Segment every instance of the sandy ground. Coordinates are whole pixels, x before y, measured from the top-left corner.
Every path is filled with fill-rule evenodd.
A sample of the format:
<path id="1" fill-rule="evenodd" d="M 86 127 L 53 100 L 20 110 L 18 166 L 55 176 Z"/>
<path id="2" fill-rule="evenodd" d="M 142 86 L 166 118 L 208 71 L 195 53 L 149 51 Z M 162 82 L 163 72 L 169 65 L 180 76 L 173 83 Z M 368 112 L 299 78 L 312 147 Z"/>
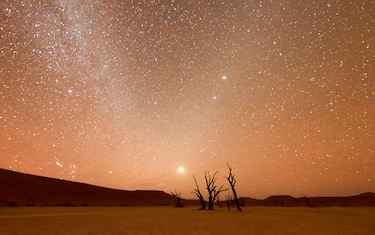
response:
<path id="1" fill-rule="evenodd" d="M 218 209 L 211 211 L 200 211 L 192 207 L 183 208 L 163 207 L 37 207 L 21 208 L 5 208 L 0 215 L 0 234 L 4 235 L 63 234 L 77 234 L 81 235 L 92 234 L 216 234 L 327 234 L 375 234 L 375 208 L 287 208 L 265 207 L 246 207 L 241 214 L 234 210 Z"/>

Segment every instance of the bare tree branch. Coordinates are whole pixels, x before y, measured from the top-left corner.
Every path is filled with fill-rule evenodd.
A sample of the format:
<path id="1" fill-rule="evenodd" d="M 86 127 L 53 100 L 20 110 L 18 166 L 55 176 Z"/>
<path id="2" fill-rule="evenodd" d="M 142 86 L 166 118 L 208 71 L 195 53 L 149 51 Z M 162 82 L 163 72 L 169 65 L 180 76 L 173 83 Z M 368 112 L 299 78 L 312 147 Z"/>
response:
<path id="1" fill-rule="evenodd" d="M 234 196 L 234 198 L 236 205 L 238 211 L 240 212 L 243 210 L 240 207 L 239 198 L 238 200 L 237 194 L 235 189 L 236 179 L 235 180 L 233 173 L 232 175 L 232 170 L 228 163 L 227 164 L 227 165 L 229 169 L 229 174 L 227 178 L 226 176 L 226 178 L 231 186 L 232 191 Z"/>
<path id="2" fill-rule="evenodd" d="M 197 181 L 194 175 L 193 176 L 195 182 L 196 188 L 197 189 L 193 189 L 195 190 L 191 193 L 193 193 L 197 196 L 200 201 L 201 205 L 201 208 L 199 209 L 204 210 L 206 209 L 206 201 L 205 201 L 203 196 L 200 191 Z"/>
<path id="3" fill-rule="evenodd" d="M 177 192 L 177 190 L 174 191 L 176 192 L 171 192 L 172 196 L 174 197 L 176 201 L 175 202 L 175 206 L 179 208 L 183 207 L 181 195 L 181 192 Z"/>
<path id="4" fill-rule="evenodd" d="M 209 197 L 208 204 L 208 208 L 209 210 L 213 210 L 214 203 L 217 199 L 218 195 L 222 192 L 227 190 L 228 189 L 223 189 L 223 185 L 222 185 L 218 188 L 216 184 L 217 177 L 216 176 L 218 172 L 217 170 L 211 177 L 211 175 L 209 171 L 206 171 L 205 174 L 205 178 L 206 186 L 208 193 Z"/>

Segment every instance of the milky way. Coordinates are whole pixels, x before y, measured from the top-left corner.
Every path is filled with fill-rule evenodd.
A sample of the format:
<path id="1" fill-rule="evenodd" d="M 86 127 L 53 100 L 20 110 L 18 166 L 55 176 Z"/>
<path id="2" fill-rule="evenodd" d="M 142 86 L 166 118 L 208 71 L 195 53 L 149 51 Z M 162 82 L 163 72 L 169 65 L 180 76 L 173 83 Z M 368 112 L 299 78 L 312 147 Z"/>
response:
<path id="1" fill-rule="evenodd" d="M 93 0 L 16 1 L 6 0 L 0 3 L 0 167 L 17 171 L 123 189 L 157 189 L 167 191 L 181 190 L 183 197 L 193 198 L 194 176 L 201 180 L 206 170 L 213 172 L 218 171 L 218 182 L 225 184 L 228 162 L 237 178 L 237 190 L 240 196 L 264 197 L 272 194 L 309 195 L 349 195 L 375 190 L 375 1 L 311 1 L 275 0 L 255 1 L 231 0 L 205 1 L 151 0 L 147 1 Z"/>

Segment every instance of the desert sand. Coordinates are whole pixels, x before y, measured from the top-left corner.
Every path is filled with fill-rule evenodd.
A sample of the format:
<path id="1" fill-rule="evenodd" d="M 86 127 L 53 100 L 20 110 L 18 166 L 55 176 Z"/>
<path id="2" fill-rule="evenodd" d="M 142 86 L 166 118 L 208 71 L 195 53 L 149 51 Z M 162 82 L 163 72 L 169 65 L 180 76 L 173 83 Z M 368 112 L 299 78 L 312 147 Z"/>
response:
<path id="1" fill-rule="evenodd" d="M 213 211 L 201 211 L 193 207 L 178 208 L 160 207 L 25 207 L 5 208 L 0 217 L 0 233 L 9 235 L 24 234 L 32 235 L 41 234 L 78 234 L 82 235 L 95 234 L 204 234 L 308 234 L 374 234 L 375 228 L 375 208 L 335 207 L 326 208 L 288 207 L 247 207 L 240 213 L 234 210 L 229 211 L 223 208 L 219 208 Z"/>

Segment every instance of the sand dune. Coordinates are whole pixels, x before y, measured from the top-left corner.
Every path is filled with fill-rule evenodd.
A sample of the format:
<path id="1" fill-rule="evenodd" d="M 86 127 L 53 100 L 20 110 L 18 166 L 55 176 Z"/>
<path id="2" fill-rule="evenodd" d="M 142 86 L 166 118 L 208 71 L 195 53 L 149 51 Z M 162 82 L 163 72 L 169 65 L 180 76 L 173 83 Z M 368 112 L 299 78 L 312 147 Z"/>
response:
<path id="1" fill-rule="evenodd" d="M 83 206 L 136 206 L 141 205 L 145 206 L 168 205 L 172 205 L 174 201 L 173 196 L 161 191 L 141 191 L 143 190 L 131 191 L 119 190 L 95 186 L 87 184 L 49 178 L 21 173 L 0 169 L 0 200 L 8 206 L 15 205 L 23 206 L 27 205 L 32 206 Z"/>
<path id="2" fill-rule="evenodd" d="M 0 201 L 3 206 L 150 206 L 173 205 L 175 201 L 173 196 L 162 191 L 147 191 L 141 190 L 131 191 L 112 189 L 81 183 L 49 178 L 0 169 Z M 347 206 L 361 207 L 366 206 L 375 206 L 375 193 L 368 192 L 360 195 L 344 197 L 325 197 L 295 198 L 287 195 L 275 196 L 271 196 L 263 200 L 259 200 L 250 198 L 240 198 L 244 206 L 267 206 L 290 207 L 308 206 L 312 207 Z M 199 206 L 199 202 L 194 200 L 183 200 L 184 205 L 195 205 Z"/>

